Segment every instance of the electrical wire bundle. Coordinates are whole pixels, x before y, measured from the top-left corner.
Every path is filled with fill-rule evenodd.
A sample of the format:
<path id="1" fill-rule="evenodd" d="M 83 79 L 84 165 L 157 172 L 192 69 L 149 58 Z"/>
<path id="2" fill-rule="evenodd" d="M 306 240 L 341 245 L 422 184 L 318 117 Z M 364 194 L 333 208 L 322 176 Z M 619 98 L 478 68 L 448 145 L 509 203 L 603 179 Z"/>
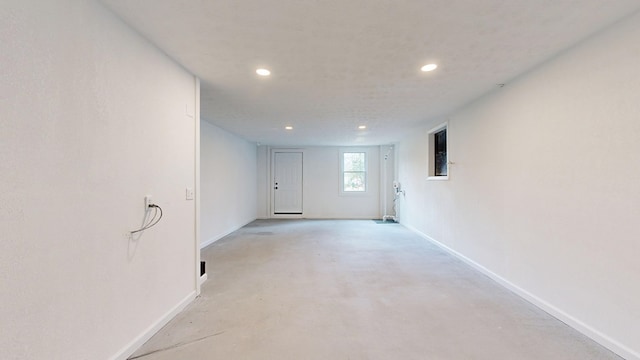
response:
<path id="1" fill-rule="evenodd" d="M 148 208 L 153 208 L 154 210 L 154 214 L 148 222 L 139 229 L 134 231 L 129 232 L 132 234 L 140 232 L 148 229 L 156 225 L 161 219 L 163 215 L 163 212 L 161 207 L 157 205 L 153 204 L 149 204 Z M 159 211 L 159 217 L 156 219 L 157 216 Z"/>

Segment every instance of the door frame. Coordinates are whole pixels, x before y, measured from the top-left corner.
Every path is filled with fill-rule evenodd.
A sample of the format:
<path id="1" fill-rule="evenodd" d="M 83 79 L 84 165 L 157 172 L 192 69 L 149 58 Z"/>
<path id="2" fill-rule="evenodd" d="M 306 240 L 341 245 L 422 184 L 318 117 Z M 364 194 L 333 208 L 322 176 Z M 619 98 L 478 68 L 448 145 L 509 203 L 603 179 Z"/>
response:
<path id="1" fill-rule="evenodd" d="M 268 190 L 269 197 L 270 209 L 269 218 L 282 218 L 284 219 L 289 218 L 298 219 L 304 217 L 304 166 L 305 150 L 301 148 L 270 148 L 270 164 L 268 173 L 269 179 L 268 183 L 269 185 L 269 192 Z M 303 203 L 302 214 L 275 214 L 275 200 L 274 202 L 275 194 L 275 186 L 274 182 L 275 156 L 276 153 L 283 153 L 281 152 L 302 153 L 302 166 L 303 170 L 302 185 L 302 191 Z"/>

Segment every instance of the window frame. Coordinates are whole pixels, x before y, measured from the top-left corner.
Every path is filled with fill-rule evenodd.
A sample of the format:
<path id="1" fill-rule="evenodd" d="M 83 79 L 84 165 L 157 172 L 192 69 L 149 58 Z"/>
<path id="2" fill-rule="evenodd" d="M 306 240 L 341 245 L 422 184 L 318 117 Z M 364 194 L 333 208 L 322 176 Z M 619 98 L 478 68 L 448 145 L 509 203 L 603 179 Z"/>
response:
<path id="1" fill-rule="evenodd" d="M 339 189 L 341 195 L 352 196 L 359 196 L 368 194 L 369 190 L 369 153 L 365 149 L 357 148 L 351 148 L 349 149 L 341 149 L 339 152 L 339 178 Z M 353 173 L 364 173 L 364 191 L 345 191 L 345 187 L 344 176 L 346 172 Z M 364 154 L 364 171 L 345 171 L 344 166 L 344 155 L 351 153 L 359 153 Z"/>
<path id="2" fill-rule="evenodd" d="M 447 121 L 440 124 L 428 131 L 428 150 L 427 159 L 428 157 L 427 166 L 427 180 L 449 180 L 450 174 L 450 139 L 449 122 Z M 436 175 L 436 144 L 435 135 L 443 130 L 447 132 L 445 133 L 446 171 L 446 175 Z"/>

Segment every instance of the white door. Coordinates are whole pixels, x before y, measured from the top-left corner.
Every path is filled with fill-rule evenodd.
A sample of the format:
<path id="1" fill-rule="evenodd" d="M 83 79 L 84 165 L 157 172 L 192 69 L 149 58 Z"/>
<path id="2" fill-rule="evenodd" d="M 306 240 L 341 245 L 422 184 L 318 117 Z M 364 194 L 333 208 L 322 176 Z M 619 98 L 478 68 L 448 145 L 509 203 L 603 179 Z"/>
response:
<path id="1" fill-rule="evenodd" d="M 303 156 L 302 152 L 274 152 L 274 166 L 273 192 L 274 208 L 274 214 L 302 214 L 302 204 Z"/>

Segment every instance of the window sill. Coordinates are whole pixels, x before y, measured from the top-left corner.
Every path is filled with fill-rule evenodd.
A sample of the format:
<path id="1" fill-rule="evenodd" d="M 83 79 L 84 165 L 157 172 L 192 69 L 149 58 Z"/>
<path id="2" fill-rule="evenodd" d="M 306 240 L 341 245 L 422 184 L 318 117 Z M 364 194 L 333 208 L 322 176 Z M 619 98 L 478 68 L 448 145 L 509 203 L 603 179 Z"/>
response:
<path id="1" fill-rule="evenodd" d="M 360 192 L 349 192 L 341 191 L 340 194 L 340 196 L 351 197 L 360 197 L 367 196 L 370 194 L 366 191 Z"/>
<path id="2" fill-rule="evenodd" d="M 449 176 L 429 176 L 427 179 L 427 180 L 432 181 L 432 180 L 439 181 L 444 181 L 449 180 Z"/>

